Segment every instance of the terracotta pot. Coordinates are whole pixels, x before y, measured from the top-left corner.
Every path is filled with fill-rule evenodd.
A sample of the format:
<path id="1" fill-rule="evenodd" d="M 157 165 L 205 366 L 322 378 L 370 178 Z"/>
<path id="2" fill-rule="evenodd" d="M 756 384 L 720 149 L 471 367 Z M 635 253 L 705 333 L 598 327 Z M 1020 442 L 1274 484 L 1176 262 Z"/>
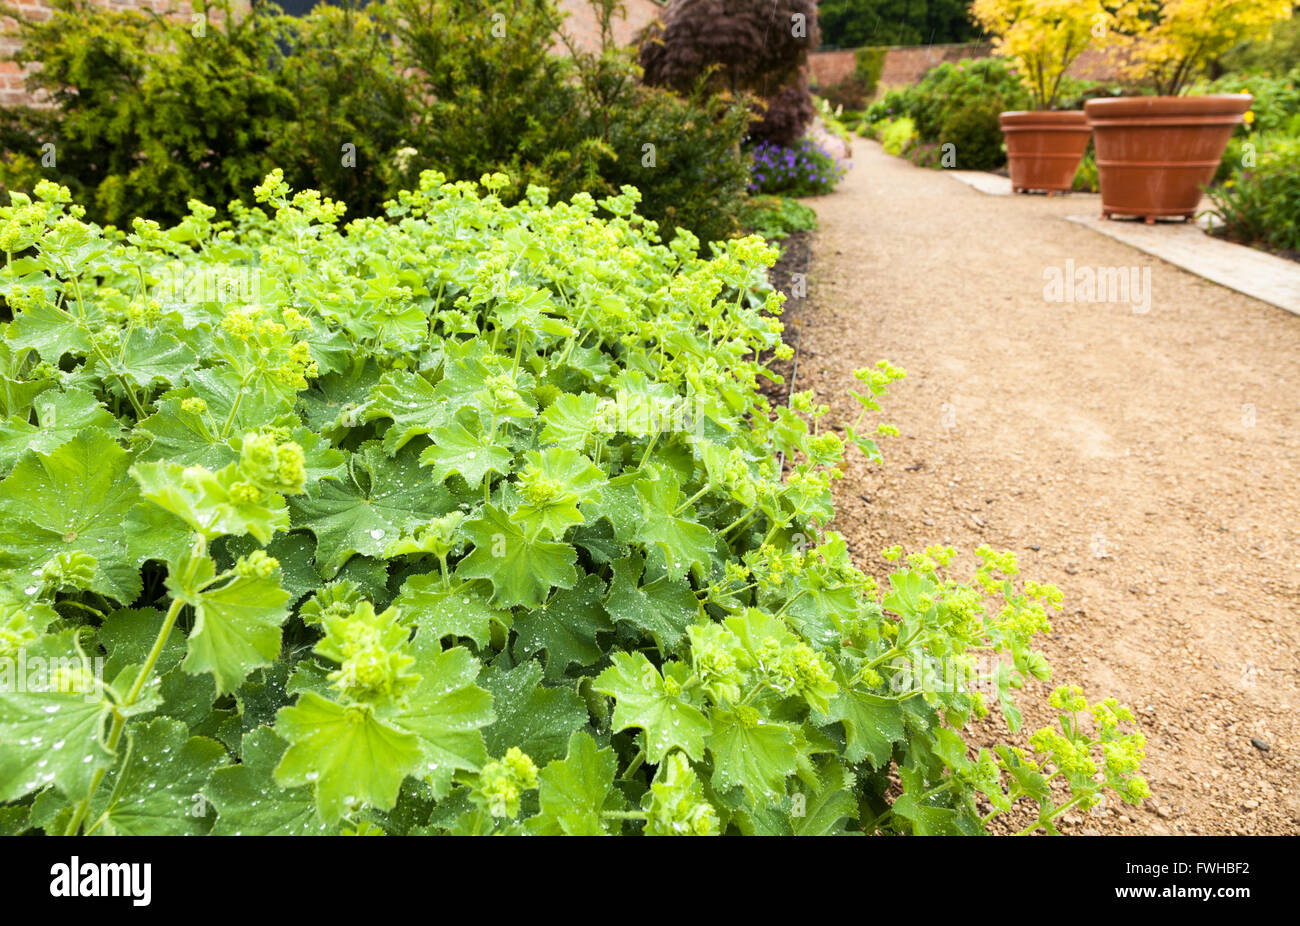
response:
<path id="1" fill-rule="evenodd" d="M 1091 132 L 1084 111 L 1014 111 L 1001 113 L 999 119 L 1007 145 L 1010 179 L 1014 191 L 1043 190 L 1050 192 L 1069 191 L 1080 163 L 1086 151 Z"/>
<path id="2" fill-rule="evenodd" d="M 1159 216 L 1194 218 L 1205 185 L 1212 180 L 1234 129 L 1254 100 L 1249 94 L 1190 97 L 1099 98 L 1085 102 L 1085 111 L 1094 134 L 1104 219 L 1117 215 L 1138 216 L 1151 225 Z"/>

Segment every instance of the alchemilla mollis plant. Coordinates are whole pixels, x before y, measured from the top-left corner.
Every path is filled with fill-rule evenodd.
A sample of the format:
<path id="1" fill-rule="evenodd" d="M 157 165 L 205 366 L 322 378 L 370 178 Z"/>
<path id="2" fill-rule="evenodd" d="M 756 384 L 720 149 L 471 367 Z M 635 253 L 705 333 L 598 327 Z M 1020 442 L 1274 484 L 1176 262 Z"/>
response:
<path id="1" fill-rule="evenodd" d="M 198 201 L 175 228 L 137 220 L 128 232 L 87 224 L 66 190 L 47 182 L 0 211 L 1 291 L 7 308 L 0 367 L 0 831 L 69 834 L 664 834 L 981 833 L 995 814 L 1031 807 L 1029 831 L 1051 831 L 1064 809 L 1092 807 L 1108 789 L 1133 802 L 1147 794 L 1138 770 L 1144 743 L 1125 708 L 1061 687 L 1051 697 L 1060 721 L 1018 747 L 973 748 L 962 731 L 994 709 L 1018 730 L 1014 690 L 1050 672 L 1033 642 L 1062 593 L 1018 578 L 1014 556 L 982 548 L 973 575 L 957 574 L 954 549 L 934 547 L 899 560 L 884 589 L 856 568 L 832 521 L 831 485 L 849 444 L 878 455 L 863 423 L 901 371 L 884 362 L 858 371 L 861 419 L 839 437 L 809 393 L 773 408 L 757 389 L 764 351 L 781 354 L 780 297 L 761 283 L 776 254 L 756 236 L 709 246 L 680 231 L 668 239 L 636 213 L 637 192 L 551 205 L 542 189 L 509 208 L 494 195 L 507 178 L 455 183 L 429 172 L 381 218 L 342 223 L 343 206 L 270 177 L 228 224 Z"/>

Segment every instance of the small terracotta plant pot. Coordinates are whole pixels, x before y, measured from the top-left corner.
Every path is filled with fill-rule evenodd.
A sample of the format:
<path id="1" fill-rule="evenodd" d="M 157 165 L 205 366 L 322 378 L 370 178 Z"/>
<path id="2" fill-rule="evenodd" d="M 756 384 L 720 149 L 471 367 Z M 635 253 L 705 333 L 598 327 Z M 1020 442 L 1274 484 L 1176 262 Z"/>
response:
<path id="1" fill-rule="evenodd" d="M 1092 130 L 1083 111 L 1043 111 L 1013 111 L 1000 113 L 999 120 L 1006 142 L 1011 183 L 1015 192 L 1038 190 L 1054 193 L 1071 191 L 1076 172 L 1085 153 Z"/>
<path id="2" fill-rule="evenodd" d="M 1085 111 L 1093 130 L 1104 219 L 1119 215 L 1140 217 L 1152 225 L 1157 217 L 1181 217 L 1188 221 L 1195 216 L 1204 186 L 1212 180 L 1233 132 L 1254 100 L 1249 94 L 1184 97 L 1097 98 L 1086 102 Z"/>

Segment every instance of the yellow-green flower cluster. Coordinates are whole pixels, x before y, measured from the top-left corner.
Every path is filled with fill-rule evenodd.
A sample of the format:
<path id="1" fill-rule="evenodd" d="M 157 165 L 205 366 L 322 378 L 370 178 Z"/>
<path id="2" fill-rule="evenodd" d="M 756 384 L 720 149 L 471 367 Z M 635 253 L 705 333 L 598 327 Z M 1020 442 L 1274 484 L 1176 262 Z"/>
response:
<path id="1" fill-rule="evenodd" d="M 346 618 L 352 615 L 359 603 L 364 599 L 356 583 L 344 579 L 330 584 L 319 590 L 301 606 L 299 613 L 304 622 L 310 625 L 322 624 L 333 618 Z"/>
<path id="2" fill-rule="evenodd" d="M 736 660 L 733 650 L 735 643 L 735 636 L 718 624 L 691 625 L 687 630 L 691 646 L 692 665 L 704 688 L 715 702 L 721 700 L 738 701 L 744 676 Z"/>
<path id="3" fill-rule="evenodd" d="M 1097 766 L 1091 755 L 1086 743 L 1077 743 L 1049 728 L 1042 728 L 1029 737 L 1030 746 L 1037 752 L 1047 756 L 1065 775 L 1076 778 L 1090 778 L 1097 773 Z"/>
<path id="4" fill-rule="evenodd" d="M 511 747 L 501 759 L 488 762 L 479 773 L 477 786 L 474 792 L 474 799 L 494 817 L 512 819 L 518 815 L 523 793 L 538 786 L 538 771 L 532 760 L 517 747 Z"/>
<path id="5" fill-rule="evenodd" d="M 1088 710 L 1089 706 L 1081 687 L 1074 685 L 1070 686 L 1058 686 L 1049 696 L 1049 705 L 1059 710 L 1069 711 L 1075 713 Z"/>
<path id="6" fill-rule="evenodd" d="M 302 493 L 306 477 L 305 457 L 302 448 L 292 441 L 284 441 L 271 431 L 246 433 L 241 443 L 238 468 L 243 480 L 232 485 L 232 495 L 238 494 L 243 502 L 260 502 L 270 493 L 287 494 Z"/>
<path id="7" fill-rule="evenodd" d="M 769 681 L 775 689 L 785 694 L 802 697 L 816 710 L 824 714 L 829 710 L 829 700 L 838 692 L 838 687 L 833 679 L 831 667 L 822 655 L 803 642 L 783 646 L 773 639 L 769 638 L 763 642 L 764 662 L 770 674 Z"/>
<path id="8" fill-rule="evenodd" d="M 419 683 L 420 675 L 409 671 L 415 660 L 406 651 L 410 629 L 399 622 L 397 610 L 391 608 L 377 614 L 372 603 L 362 599 L 347 616 L 329 615 L 321 623 L 327 635 L 316 645 L 316 652 L 339 663 L 340 667 L 328 675 L 329 680 L 346 699 L 361 702 L 400 702 Z"/>
<path id="9" fill-rule="evenodd" d="M 705 799 L 698 779 L 686 758 L 678 752 L 673 752 L 666 759 L 650 788 L 645 800 L 647 811 L 647 833 L 651 835 L 711 836 L 719 833 L 719 822 L 716 809 Z"/>
<path id="10" fill-rule="evenodd" d="M 240 557 L 235 564 L 235 568 L 238 575 L 247 578 L 267 579 L 271 578 L 279 567 L 279 562 L 262 550 L 256 550 L 246 556 Z"/>

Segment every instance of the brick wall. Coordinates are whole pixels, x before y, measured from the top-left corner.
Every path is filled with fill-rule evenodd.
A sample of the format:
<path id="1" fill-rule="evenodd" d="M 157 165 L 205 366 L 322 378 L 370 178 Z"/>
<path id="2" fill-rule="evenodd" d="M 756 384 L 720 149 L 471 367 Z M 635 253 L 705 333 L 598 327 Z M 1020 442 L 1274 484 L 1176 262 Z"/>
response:
<path id="1" fill-rule="evenodd" d="M 561 10 L 569 14 L 562 28 L 577 46 L 588 51 L 599 50 L 600 37 L 597 19 L 589 0 L 557 0 L 557 4 Z M 614 38 L 621 45 L 631 45 L 645 26 L 659 16 L 663 6 L 656 0 L 624 0 L 625 16 L 616 17 L 613 23 Z"/>
<path id="2" fill-rule="evenodd" d="M 950 44 L 944 45 L 890 47 L 887 51 L 879 84 L 881 89 L 917 83 L 926 71 L 944 61 L 987 57 L 992 54 L 992 46 L 987 44 Z M 809 56 L 810 69 L 815 85 L 831 86 L 845 80 L 853 74 L 856 64 L 854 50 L 815 52 Z M 1088 49 L 1074 62 L 1068 72 L 1073 77 L 1092 80 L 1109 80 L 1116 76 L 1114 66 L 1103 52 Z"/>

